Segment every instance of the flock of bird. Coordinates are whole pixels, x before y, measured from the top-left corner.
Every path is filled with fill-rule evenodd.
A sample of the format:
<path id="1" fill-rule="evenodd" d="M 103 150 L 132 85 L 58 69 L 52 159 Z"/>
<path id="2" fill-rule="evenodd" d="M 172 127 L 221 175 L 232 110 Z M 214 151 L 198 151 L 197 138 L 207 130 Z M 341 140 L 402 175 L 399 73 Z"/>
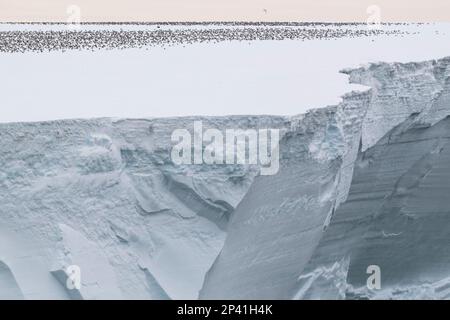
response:
<path id="1" fill-rule="evenodd" d="M 50 51 L 114 49 L 139 48 L 147 48 L 153 46 L 168 46 L 207 42 L 240 41 L 269 40 L 298 40 L 350 38 L 375 36 L 381 34 L 402 34 L 406 31 L 401 31 L 394 28 L 371 28 L 364 24 L 320 23 L 269 23 L 265 22 L 253 23 L 238 22 L 234 23 L 133 23 L 134 28 L 122 28 L 119 23 L 79 25 L 77 29 L 72 25 L 59 25 L 54 29 L 29 29 L 14 30 L 14 25 L 7 30 L 0 31 L 0 52 L 7 52 L 11 53 L 32 51 L 37 52 Z M 96 27 L 91 29 L 89 25 Z M 108 29 L 108 25 L 114 27 Z"/>

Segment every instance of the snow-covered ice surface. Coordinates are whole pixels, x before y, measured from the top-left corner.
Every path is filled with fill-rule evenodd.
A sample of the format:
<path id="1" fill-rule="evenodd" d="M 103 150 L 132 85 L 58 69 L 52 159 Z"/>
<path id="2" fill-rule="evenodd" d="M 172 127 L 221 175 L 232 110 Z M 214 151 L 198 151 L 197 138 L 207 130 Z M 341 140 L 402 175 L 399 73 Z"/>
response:
<path id="1" fill-rule="evenodd" d="M 1 53 L 2 83 L 2 122 L 111 115 L 116 118 L 0 123 L 0 298 L 38 299 L 235 299 L 450 298 L 450 274 L 450 150 L 450 57 L 450 53 L 449 25 L 391 25 L 408 33 L 364 36 L 351 38 L 213 42 L 116 50 L 28 52 Z M 223 165 L 176 165 L 170 160 L 171 132 L 182 127 L 191 130 L 195 119 L 210 128 L 280 128 L 280 171 L 274 176 L 259 176 L 257 166 Z M 366 284 L 368 265 L 381 267 L 381 290 L 368 290 Z M 73 291 L 67 287 L 67 266 L 80 266 L 82 287 Z M 0 25 L 0 31 L 31 28 L 64 28 L 52 25 Z M 193 116 L 174 118 L 143 118 L 147 116 L 181 114 Z M 220 115 L 235 113 L 242 115 L 205 117 L 198 115 L 211 114 Z M 311 106 L 323 107 L 300 114 Z M 108 28 L 143 28 L 129 25 Z M 245 116 L 249 114 L 281 114 Z"/>
<path id="2" fill-rule="evenodd" d="M 67 40 L 67 47 L 74 46 L 77 40 L 71 41 L 67 34 L 41 36 L 51 43 L 47 47 L 41 46 L 44 52 L 28 51 L 24 53 L 1 52 L 0 64 L 3 111 L 0 115 L 0 122 L 8 122 L 100 117 L 121 117 L 130 118 L 205 115 L 296 115 L 310 109 L 339 103 L 342 95 L 362 86 L 349 84 L 348 79 L 340 70 L 372 62 L 406 62 L 433 59 L 448 55 L 450 44 L 450 24 L 410 25 L 383 25 L 380 33 L 369 29 L 364 25 L 290 27 L 274 35 L 291 36 L 295 39 L 254 41 L 246 39 L 247 34 L 228 34 L 224 31 L 207 36 L 213 40 L 206 42 L 194 41 L 198 36 L 185 30 L 216 30 L 219 26 L 161 26 L 159 30 L 183 30 L 188 32 L 176 37 L 171 34 L 157 34 L 148 40 L 144 37 L 142 48 L 132 47 L 126 50 L 51 50 Z M 30 31 L 68 30 L 64 26 L 46 25 L 0 25 L 0 49 L 5 50 L 12 43 L 39 43 L 30 40 L 35 34 L 16 38 L 8 34 L 11 30 Z M 95 26 L 82 26 L 86 30 L 145 31 L 153 31 L 157 26 Z M 117 46 L 128 38 L 125 32 L 121 38 L 109 41 Z M 172 36 L 174 43 L 161 43 L 161 39 Z M 266 33 L 258 29 L 260 38 L 265 38 Z M 104 43 L 111 33 L 97 41 Z M 187 37 L 190 43 L 176 43 Z M 354 34 L 361 29 L 364 35 Z M 227 42 L 227 36 L 236 40 Z M 228 30 L 232 26 L 220 26 Z M 275 37 L 270 32 L 267 37 Z"/>

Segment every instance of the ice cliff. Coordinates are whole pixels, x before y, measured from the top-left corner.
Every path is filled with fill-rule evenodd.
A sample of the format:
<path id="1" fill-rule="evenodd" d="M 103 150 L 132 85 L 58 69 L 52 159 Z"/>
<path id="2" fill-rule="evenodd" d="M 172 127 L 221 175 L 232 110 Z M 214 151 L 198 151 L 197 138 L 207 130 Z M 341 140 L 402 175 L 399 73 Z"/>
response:
<path id="1" fill-rule="evenodd" d="M 113 299 L 208 299 L 411 298 L 450 298 L 450 161 L 450 58 L 417 63 L 375 63 L 356 69 L 344 70 L 351 82 L 368 86 L 368 91 L 348 93 L 339 105 L 320 108 L 295 117 L 255 116 L 142 119 L 106 119 L 0 124 L 0 298 Z M 283 134 L 280 144 L 280 171 L 274 176 L 260 176 L 256 166 L 228 165 L 176 165 L 170 160 L 171 134 L 175 129 L 192 127 L 194 120 L 200 120 L 210 128 L 279 128 Z M 366 267 L 377 264 L 381 270 L 381 290 L 366 289 Z M 81 271 L 81 288 L 74 290 L 67 288 L 67 266 L 78 265 Z"/>

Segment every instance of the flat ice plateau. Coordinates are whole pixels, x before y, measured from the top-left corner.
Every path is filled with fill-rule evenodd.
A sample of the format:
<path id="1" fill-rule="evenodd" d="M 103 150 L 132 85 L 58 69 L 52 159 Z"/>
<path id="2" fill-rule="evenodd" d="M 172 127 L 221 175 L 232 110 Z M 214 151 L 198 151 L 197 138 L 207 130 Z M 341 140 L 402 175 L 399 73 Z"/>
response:
<path id="1" fill-rule="evenodd" d="M 448 42 L 439 49 L 438 41 L 431 40 L 435 57 L 409 62 L 374 62 L 341 70 L 347 81 L 361 90 L 348 92 L 330 106 L 282 115 L 194 116 L 138 119 L 108 118 L 2 123 L 0 129 L 0 299 L 420 299 L 450 299 L 450 98 L 450 62 Z M 259 167 L 248 165 L 175 165 L 170 158 L 172 131 L 181 128 L 191 129 L 197 119 L 207 128 L 280 129 L 280 171 L 272 176 L 259 175 Z M 380 288 L 368 288 L 368 266 L 379 266 Z M 68 286 L 70 266 L 79 267 L 81 286 L 76 288 Z M 39 53 L 3 53 L 10 59 L 39 61 Z M 11 105 L 19 91 L 6 92 L 2 104 Z M 25 87 L 38 94 L 31 82 L 38 87 L 44 84 L 30 81 Z M 37 97 L 38 104 L 43 104 L 47 95 Z M 137 49 L 125 49 L 122 54 L 135 53 Z M 51 62 L 51 52 L 41 56 Z M 88 52 L 69 53 L 88 57 Z M 52 102 L 65 101 L 60 96 Z"/>
<path id="2" fill-rule="evenodd" d="M 0 86 L 2 90 L 0 122 L 16 122 L 99 117 L 145 118 L 150 117 L 252 115 L 296 115 L 311 109 L 338 104 L 345 93 L 362 89 L 360 85 L 349 83 L 347 75 L 338 72 L 345 68 L 355 68 L 371 62 L 400 62 L 423 61 L 448 56 L 450 49 L 450 23 L 421 25 L 382 25 L 379 30 L 368 29 L 366 25 L 306 25 L 282 27 L 246 26 L 129 26 L 83 25 L 81 32 L 115 31 L 113 40 L 108 40 L 113 34 L 100 35 L 88 33 L 85 37 L 69 37 L 64 26 L 44 25 L 0 25 Z M 97 37 L 101 44 L 110 43 L 112 48 L 98 50 L 94 43 L 83 50 L 69 50 L 78 43 L 91 43 Z M 119 50 L 122 43 L 132 42 L 135 38 L 141 39 L 142 44 L 131 43 L 125 50 Z M 216 30 L 216 33 L 196 34 L 200 31 Z M 18 31 L 28 32 L 18 37 Z M 211 40 L 201 42 L 202 36 Z M 236 29 L 246 33 L 232 33 Z M 175 42 L 162 42 L 166 38 Z M 39 37 L 31 32 L 41 32 Z M 279 30 L 274 35 L 270 30 Z"/>

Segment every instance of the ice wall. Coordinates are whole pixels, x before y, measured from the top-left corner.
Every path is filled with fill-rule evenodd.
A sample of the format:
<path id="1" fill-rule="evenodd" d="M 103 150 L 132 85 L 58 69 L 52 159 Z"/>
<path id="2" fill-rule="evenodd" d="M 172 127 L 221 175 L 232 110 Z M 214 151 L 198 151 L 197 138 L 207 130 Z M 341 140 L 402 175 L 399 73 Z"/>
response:
<path id="1" fill-rule="evenodd" d="M 172 132 L 176 129 L 192 129 L 194 120 L 202 120 L 205 128 L 233 128 L 284 127 L 284 117 L 269 117 L 191 118 L 127 120 L 111 119 L 56 121 L 52 122 L 0 124 L 0 138 L 2 145 L 0 155 L 0 249 L 2 296 L 31 298 L 118 299 L 196 299 L 202 285 L 204 276 L 222 247 L 228 218 L 250 186 L 256 173 L 255 169 L 248 166 L 231 165 L 227 166 L 174 165 L 170 158 Z M 69 277 L 67 271 L 70 266 L 78 266 L 81 270 L 81 288 L 69 291 L 66 284 Z M 5 291 L 4 286 L 12 289 Z"/>
<path id="2" fill-rule="evenodd" d="M 447 163 L 450 58 L 425 62 L 401 64 L 376 63 L 345 72 L 352 82 L 370 86 L 370 90 L 346 94 L 341 104 L 311 111 L 306 114 L 292 117 L 258 116 L 165 118 L 157 119 L 102 119 L 0 124 L 0 283 L 1 298 L 114 299 L 183 299 L 208 298 L 263 298 L 448 297 L 449 227 Z M 275 176 L 257 176 L 257 167 L 233 165 L 176 165 L 170 160 L 171 134 L 175 129 L 191 128 L 195 120 L 202 120 L 205 128 L 279 128 L 282 132 L 280 170 Z M 384 292 L 364 291 L 365 265 L 380 265 L 383 273 Z M 81 267 L 81 288 L 74 292 L 67 289 L 67 268 L 73 265 Z"/>
<path id="3" fill-rule="evenodd" d="M 224 248 L 207 275 L 200 297 L 205 298 L 281 299 L 294 298 L 345 298 L 350 286 L 364 286 L 367 278 L 366 268 L 370 265 L 379 265 L 385 274 L 384 284 L 389 287 L 401 285 L 408 286 L 433 283 L 449 276 L 448 272 L 450 213 L 445 195 L 449 186 L 446 150 L 447 138 L 447 117 L 450 112 L 449 57 L 441 60 L 406 64 L 373 64 L 354 70 L 345 70 L 352 82 L 370 86 L 371 90 L 366 94 L 349 94 L 341 105 L 308 113 L 282 142 L 282 168 L 277 176 L 256 178 L 251 188 L 233 214 Z"/>

